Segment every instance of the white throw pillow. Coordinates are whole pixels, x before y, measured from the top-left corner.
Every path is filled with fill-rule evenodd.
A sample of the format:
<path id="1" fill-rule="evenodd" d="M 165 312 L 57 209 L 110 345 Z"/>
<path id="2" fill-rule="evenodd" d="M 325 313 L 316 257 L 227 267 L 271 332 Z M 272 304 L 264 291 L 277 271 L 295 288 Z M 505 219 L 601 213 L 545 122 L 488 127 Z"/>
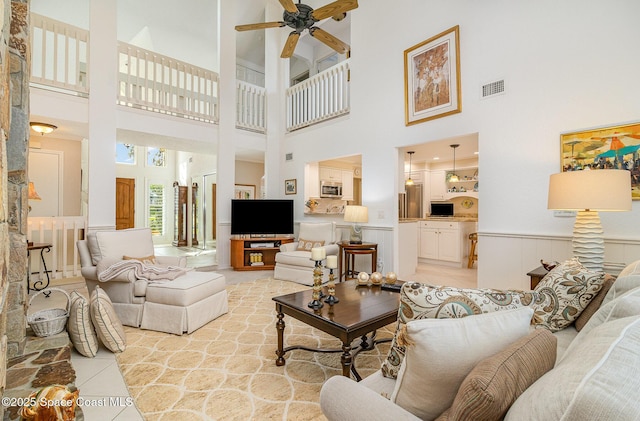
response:
<path id="1" fill-rule="evenodd" d="M 403 408 L 424 420 L 433 420 L 450 407 L 462 382 L 478 362 L 502 350 L 520 338 L 528 335 L 533 311 L 529 306 L 515 309 L 493 312 L 459 318 L 414 320 L 407 323 L 405 339 L 407 339 L 406 351 L 391 400 Z"/>

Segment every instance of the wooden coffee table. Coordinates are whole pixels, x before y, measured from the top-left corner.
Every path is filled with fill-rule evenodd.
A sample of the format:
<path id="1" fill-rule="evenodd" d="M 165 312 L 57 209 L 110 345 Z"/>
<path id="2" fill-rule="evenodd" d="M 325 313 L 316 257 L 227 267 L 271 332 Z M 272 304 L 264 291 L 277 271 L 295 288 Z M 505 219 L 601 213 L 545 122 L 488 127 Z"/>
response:
<path id="1" fill-rule="evenodd" d="M 276 366 L 285 366 L 285 355 L 289 350 L 300 349 L 315 352 L 341 352 L 342 375 L 349 377 L 352 371 L 357 381 L 362 380 L 355 368 L 354 363 L 355 356 L 361 351 L 371 349 L 378 343 L 391 340 L 391 338 L 376 340 L 375 335 L 376 330 L 396 321 L 400 300 L 400 293 L 384 290 L 379 286 L 358 286 L 355 280 L 336 284 L 336 296 L 340 299 L 339 303 L 331 306 L 325 303 L 318 311 L 308 307 L 308 303 L 312 300 L 312 289 L 272 298 L 276 302 L 278 343 Z M 299 345 L 284 347 L 285 314 L 290 316 L 308 325 L 321 330 L 339 339 L 342 343 L 341 349 L 314 349 Z M 362 338 L 358 346 L 352 347 L 352 342 L 358 338 Z"/>

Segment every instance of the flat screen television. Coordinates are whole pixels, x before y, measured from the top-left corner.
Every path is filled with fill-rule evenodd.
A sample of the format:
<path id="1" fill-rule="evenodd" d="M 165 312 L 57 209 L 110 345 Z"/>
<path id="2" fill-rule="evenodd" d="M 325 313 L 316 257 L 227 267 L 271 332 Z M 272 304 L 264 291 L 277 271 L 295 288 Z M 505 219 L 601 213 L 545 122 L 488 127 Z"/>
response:
<path id="1" fill-rule="evenodd" d="M 231 235 L 261 235 L 294 234 L 294 221 L 293 200 L 262 199 L 248 200 L 241 200 L 233 199 L 231 202 Z"/>

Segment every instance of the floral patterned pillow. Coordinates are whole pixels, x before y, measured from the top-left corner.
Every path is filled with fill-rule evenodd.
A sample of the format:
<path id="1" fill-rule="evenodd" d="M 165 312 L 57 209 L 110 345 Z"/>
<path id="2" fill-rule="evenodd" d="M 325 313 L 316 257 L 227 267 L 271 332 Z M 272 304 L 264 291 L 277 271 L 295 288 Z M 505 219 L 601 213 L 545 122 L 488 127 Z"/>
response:
<path id="1" fill-rule="evenodd" d="M 313 248 L 320 247 L 324 246 L 324 240 L 318 241 L 299 239 L 298 242 L 297 251 L 307 251 L 311 252 L 312 247 Z"/>
<path id="2" fill-rule="evenodd" d="M 429 318 L 458 318 L 470 315 L 513 309 L 525 306 L 531 306 L 539 299 L 537 294 L 531 291 L 483 289 L 470 289 L 406 282 L 400 291 L 401 299 L 397 322 L 396 329 L 387 358 L 383 363 L 381 369 L 384 376 L 392 378 L 396 378 L 405 354 L 405 347 L 399 344 L 397 338 L 400 332 L 404 329 L 407 322 L 413 320 Z"/>
<path id="3" fill-rule="evenodd" d="M 573 258 L 562 263 L 554 268 L 541 280 L 534 290 L 540 295 L 541 300 L 534 305 L 534 313 L 533 324 L 548 329 L 552 332 L 556 332 L 565 328 L 575 321 L 582 312 L 595 297 L 602 288 L 605 278 L 604 272 L 598 272 L 587 269 L 579 262 L 577 258 Z"/>

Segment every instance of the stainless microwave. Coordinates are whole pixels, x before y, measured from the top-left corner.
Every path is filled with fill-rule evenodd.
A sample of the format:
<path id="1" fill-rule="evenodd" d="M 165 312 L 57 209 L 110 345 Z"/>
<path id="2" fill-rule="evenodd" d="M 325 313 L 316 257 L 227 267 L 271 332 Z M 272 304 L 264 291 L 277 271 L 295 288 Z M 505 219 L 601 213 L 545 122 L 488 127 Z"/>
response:
<path id="1" fill-rule="evenodd" d="M 320 192 L 320 197 L 327 198 L 342 198 L 342 184 L 337 182 L 321 181 Z"/>

